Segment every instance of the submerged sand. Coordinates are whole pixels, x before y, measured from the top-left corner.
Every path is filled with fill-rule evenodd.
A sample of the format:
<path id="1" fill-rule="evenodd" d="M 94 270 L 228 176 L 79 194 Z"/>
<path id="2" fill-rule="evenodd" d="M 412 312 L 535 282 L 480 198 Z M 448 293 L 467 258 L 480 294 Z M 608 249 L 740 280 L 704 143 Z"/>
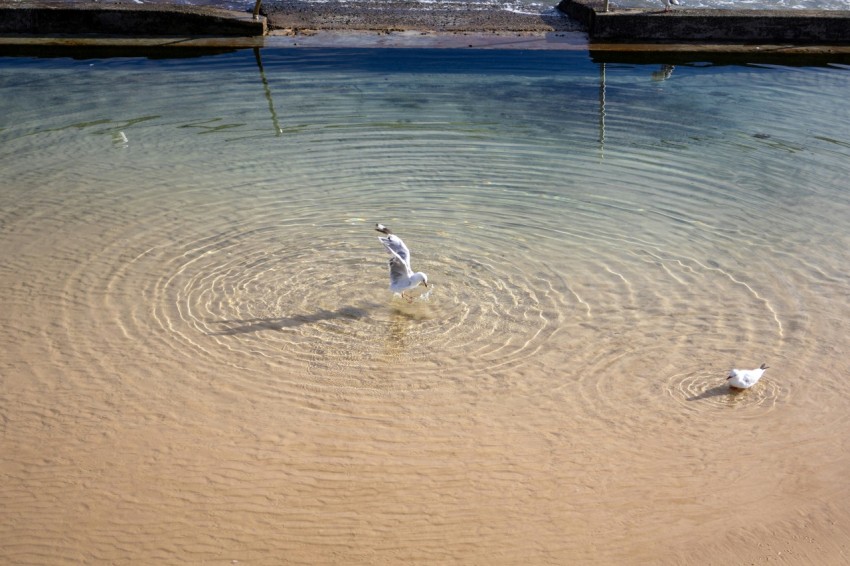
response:
<path id="1" fill-rule="evenodd" d="M 634 64 L 590 67 L 591 78 L 552 67 L 548 73 L 462 72 L 447 79 L 433 59 L 423 68 L 413 53 L 392 68 L 360 54 L 260 50 L 238 66 L 221 56 L 208 68 L 174 60 L 158 72 L 154 63 L 94 59 L 8 72 L 9 117 L 3 125 L 5 186 L 0 196 L 0 448 L 0 559 L 19 564 L 846 564 L 850 553 L 850 433 L 847 340 L 847 150 L 850 140 L 832 122 L 846 92 L 837 73 L 775 72 L 782 82 L 761 67 L 713 75 L 654 65 L 638 78 L 615 73 Z M 436 289 L 430 301 L 408 304 L 387 295 L 385 260 L 371 225 L 387 221 L 402 233 Z M 757 389 L 732 395 L 722 380 L 731 363 L 772 366 Z M 682 135 L 684 117 L 712 125 Z M 503 59 L 522 69 L 527 53 Z"/>

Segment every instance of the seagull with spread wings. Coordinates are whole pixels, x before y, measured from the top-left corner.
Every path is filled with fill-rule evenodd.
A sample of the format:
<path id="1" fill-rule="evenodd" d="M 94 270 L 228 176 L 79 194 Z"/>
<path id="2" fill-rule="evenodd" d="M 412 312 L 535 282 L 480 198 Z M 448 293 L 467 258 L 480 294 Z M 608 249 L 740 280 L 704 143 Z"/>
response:
<path id="1" fill-rule="evenodd" d="M 410 263 L 410 253 L 407 247 L 399 237 L 392 233 L 388 226 L 381 224 L 376 224 L 375 230 L 386 235 L 378 238 L 391 256 L 389 260 L 390 282 L 389 288 L 393 293 L 397 293 L 410 302 L 413 300 L 404 293 L 415 288 L 421 283 L 428 288 L 427 275 L 421 272 L 413 272 Z"/>

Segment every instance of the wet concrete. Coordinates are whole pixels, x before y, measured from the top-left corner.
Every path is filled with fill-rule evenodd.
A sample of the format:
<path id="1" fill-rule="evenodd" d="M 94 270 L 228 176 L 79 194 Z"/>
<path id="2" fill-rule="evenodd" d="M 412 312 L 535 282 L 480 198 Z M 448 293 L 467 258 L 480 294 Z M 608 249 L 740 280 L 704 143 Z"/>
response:
<path id="1" fill-rule="evenodd" d="M 815 51 L 824 54 L 846 53 L 850 46 L 850 12 L 822 11 L 758 11 L 696 10 L 678 7 L 671 10 L 605 10 L 604 0 L 562 0 L 558 10 L 543 14 L 522 14 L 467 5 L 397 0 L 378 2 L 332 0 L 320 3 L 297 0 L 268 0 L 262 4 L 262 16 L 256 21 L 249 12 L 235 12 L 216 7 L 164 4 L 74 3 L 0 0 L 0 41 L 3 51 L 51 46 L 57 49 L 88 44 L 99 50 L 104 45 L 131 42 L 144 43 L 147 38 L 169 38 L 158 46 L 197 49 L 199 37 L 216 38 L 216 45 L 231 45 L 252 37 L 252 44 L 269 44 L 270 37 L 291 37 L 271 42 L 299 46 L 309 45 L 401 47 L 410 46 L 459 46 L 548 49 L 589 48 L 597 53 L 662 51 L 682 53 L 767 52 L 779 56 L 801 53 L 793 47 L 807 46 L 804 57 Z"/>
<path id="2" fill-rule="evenodd" d="M 697 42 L 716 41 L 750 43 L 761 42 L 775 43 L 784 42 L 799 44 L 850 44 L 850 11 L 778 10 L 731 10 L 674 8 L 670 10 L 606 9 L 608 5 L 604 0 L 562 0 L 558 8 L 583 24 L 592 40 L 619 41 L 672 41 Z"/>
<path id="3" fill-rule="evenodd" d="M 445 3 L 439 1 L 426 3 L 413 0 L 396 0 L 388 2 L 344 1 L 311 2 L 300 0 L 270 0 L 263 3 L 263 13 L 267 14 L 272 29 L 297 31 L 306 30 L 349 30 L 394 31 L 406 30 L 444 32 L 530 32 L 581 31 L 583 25 L 560 12 L 554 10 L 542 15 L 511 12 L 506 10 L 483 8 L 481 4 Z"/>

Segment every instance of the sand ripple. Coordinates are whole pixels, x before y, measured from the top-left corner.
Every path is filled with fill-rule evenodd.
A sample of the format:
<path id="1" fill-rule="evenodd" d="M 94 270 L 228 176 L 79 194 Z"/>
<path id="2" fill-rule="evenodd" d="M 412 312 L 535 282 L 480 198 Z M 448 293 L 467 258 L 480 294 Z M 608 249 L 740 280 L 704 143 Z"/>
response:
<path id="1" fill-rule="evenodd" d="M 251 51 L 190 62 L 141 60 L 17 61 L 3 74 L 5 121 L 0 126 L 4 185 L 0 195 L 0 286 L 4 291 L 0 319 L 0 477 L 0 560 L 7 562 L 268 563 L 636 563 L 683 556 L 723 538 L 718 564 L 740 560 L 737 549 L 757 547 L 760 535 L 734 538 L 756 523 L 775 539 L 817 520 L 817 531 L 843 540 L 847 517 L 819 502 L 846 509 L 850 427 L 848 365 L 848 141 L 836 122 L 846 110 L 847 75 L 835 69 L 679 66 L 662 82 L 655 65 L 597 65 L 581 54 L 290 50 L 266 52 L 263 81 Z M 385 255 L 373 223 L 388 223 L 404 238 L 434 288 L 412 304 L 389 294 Z M 763 362 L 772 367 L 755 388 L 737 395 L 726 390 L 726 372 Z"/>

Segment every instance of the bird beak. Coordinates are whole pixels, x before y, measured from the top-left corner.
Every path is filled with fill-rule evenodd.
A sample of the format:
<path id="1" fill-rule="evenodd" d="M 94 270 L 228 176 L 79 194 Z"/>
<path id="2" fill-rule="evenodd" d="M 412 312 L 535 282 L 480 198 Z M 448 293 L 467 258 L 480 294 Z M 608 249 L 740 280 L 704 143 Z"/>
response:
<path id="1" fill-rule="evenodd" d="M 731 379 L 732 377 L 730 374 L 728 377 L 727 375 L 727 380 Z"/>
<path id="2" fill-rule="evenodd" d="M 428 286 L 427 282 L 424 281 L 422 282 L 425 287 L 427 288 Z"/>

